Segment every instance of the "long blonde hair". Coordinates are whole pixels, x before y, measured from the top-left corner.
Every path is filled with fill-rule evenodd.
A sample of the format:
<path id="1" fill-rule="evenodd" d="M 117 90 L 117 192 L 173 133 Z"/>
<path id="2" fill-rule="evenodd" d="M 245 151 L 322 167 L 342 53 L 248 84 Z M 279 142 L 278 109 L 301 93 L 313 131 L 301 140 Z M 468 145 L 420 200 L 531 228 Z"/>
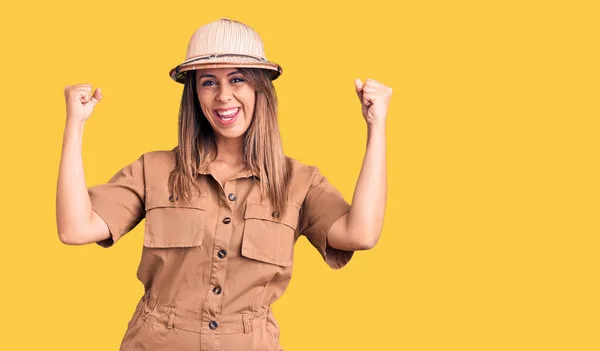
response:
<path id="1" fill-rule="evenodd" d="M 273 84 L 264 70 L 252 68 L 239 68 L 238 70 L 250 86 L 256 90 L 256 100 L 253 118 L 244 136 L 243 154 L 246 165 L 258 176 L 262 195 L 268 197 L 274 209 L 284 214 L 287 203 L 289 171 L 285 156 L 283 152 L 277 116 L 278 112 L 278 100 Z M 214 159 L 217 153 L 216 138 L 213 130 L 200 108 L 196 90 L 196 71 L 189 71 L 185 79 L 179 113 L 178 144 L 176 148 L 176 165 L 169 177 L 169 188 L 175 198 L 182 198 L 186 202 L 190 202 L 192 186 L 200 193 L 196 179 L 199 173 L 200 166 L 204 159 Z"/>

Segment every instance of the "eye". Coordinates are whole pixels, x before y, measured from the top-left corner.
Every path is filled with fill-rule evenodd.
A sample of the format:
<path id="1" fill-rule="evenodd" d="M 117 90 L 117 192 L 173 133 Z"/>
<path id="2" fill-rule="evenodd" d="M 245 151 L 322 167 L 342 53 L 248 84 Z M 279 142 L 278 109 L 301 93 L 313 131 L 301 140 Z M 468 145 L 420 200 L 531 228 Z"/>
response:
<path id="1" fill-rule="evenodd" d="M 201 86 L 210 86 L 215 84 L 215 82 L 211 80 L 206 80 L 202 82 L 201 81 Z"/>
<path id="2" fill-rule="evenodd" d="M 241 77 L 236 77 L 232 78 L 231 82 L 234 83 L 238 83 L 245 82 L 245 80 Z"/>

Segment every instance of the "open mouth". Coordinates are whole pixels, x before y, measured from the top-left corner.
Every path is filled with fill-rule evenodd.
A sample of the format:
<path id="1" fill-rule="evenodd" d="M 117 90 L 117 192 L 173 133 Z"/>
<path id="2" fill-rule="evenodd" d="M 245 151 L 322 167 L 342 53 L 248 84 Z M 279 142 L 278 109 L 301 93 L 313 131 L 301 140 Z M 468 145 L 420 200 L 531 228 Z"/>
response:
<path id="1" fill-rule="evenodd" d="M 240 109 L 239 107 L 235 107 L 237 108 L 219 109 L 215 110 L 215 115 L 219 118 L 217 118 L 220 123 L 225 125 L 233 123 L 236 119 L 239 113 Z"/>

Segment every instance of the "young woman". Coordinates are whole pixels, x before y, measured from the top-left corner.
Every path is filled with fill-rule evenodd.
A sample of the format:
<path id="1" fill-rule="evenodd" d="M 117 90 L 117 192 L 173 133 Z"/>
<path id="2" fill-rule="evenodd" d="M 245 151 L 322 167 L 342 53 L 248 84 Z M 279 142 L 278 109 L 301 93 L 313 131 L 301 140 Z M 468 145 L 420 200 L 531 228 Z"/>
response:
<path id="1" fill-rule="evenodd" d="M 57 190 L 57 224 L 59 237 L 64 244 L 77 245 L 95 243 L 108 248 L 145 219 L 144 244 L 138 275 L 145 289 L 123 338 L 121 350 L 279 350 L 279 328 L 270 307 L 284 292 L 291 278 L 295 242 L 303 234 L 319 252 L 330 267 L 338 269 L 347 264 L 355 251 L 369 249 L 377 243 L 382 229 L 386 198 L 385 123 L 391 92 L 390 88 L 374 80 L 354 81 L 367 127 L 368 138 L 366 151 L 351 206 L 314 166 L 305 165 L 283 154 L 277 120 L 277 98 L 272 82 L 282 74 L 282 67 L 265 59 L 262 41 L 256 32 L 241 22 L 221 19 L 200 27 L 190 39 L 185 62 L 170 70 L 170 76 L 184 86 L 179 115 L 178 144 L 174 149 L 147 152 L 115 174 L 108 183 L 86 188 L 81 153 L 83 126 L 102 97 L 100 89 L 93 91 L 89 83 L 65 87 L 67 116 Z"/>

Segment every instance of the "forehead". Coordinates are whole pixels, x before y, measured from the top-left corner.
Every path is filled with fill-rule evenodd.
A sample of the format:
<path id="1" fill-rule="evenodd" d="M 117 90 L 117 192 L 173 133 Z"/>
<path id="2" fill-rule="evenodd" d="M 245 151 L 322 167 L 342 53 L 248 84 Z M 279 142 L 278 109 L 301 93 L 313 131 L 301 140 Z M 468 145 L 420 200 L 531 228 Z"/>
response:
<path id="1" fill-rule="evenodd" d="M 207 69 L 198 69 L 196 73 L 196 76 L 198 79 L 204 77 L 208 76 L 209 77 L 226 77 L 230 75 L 232 75 L 239 72 L 237 68 L 209 68 Z"/>

